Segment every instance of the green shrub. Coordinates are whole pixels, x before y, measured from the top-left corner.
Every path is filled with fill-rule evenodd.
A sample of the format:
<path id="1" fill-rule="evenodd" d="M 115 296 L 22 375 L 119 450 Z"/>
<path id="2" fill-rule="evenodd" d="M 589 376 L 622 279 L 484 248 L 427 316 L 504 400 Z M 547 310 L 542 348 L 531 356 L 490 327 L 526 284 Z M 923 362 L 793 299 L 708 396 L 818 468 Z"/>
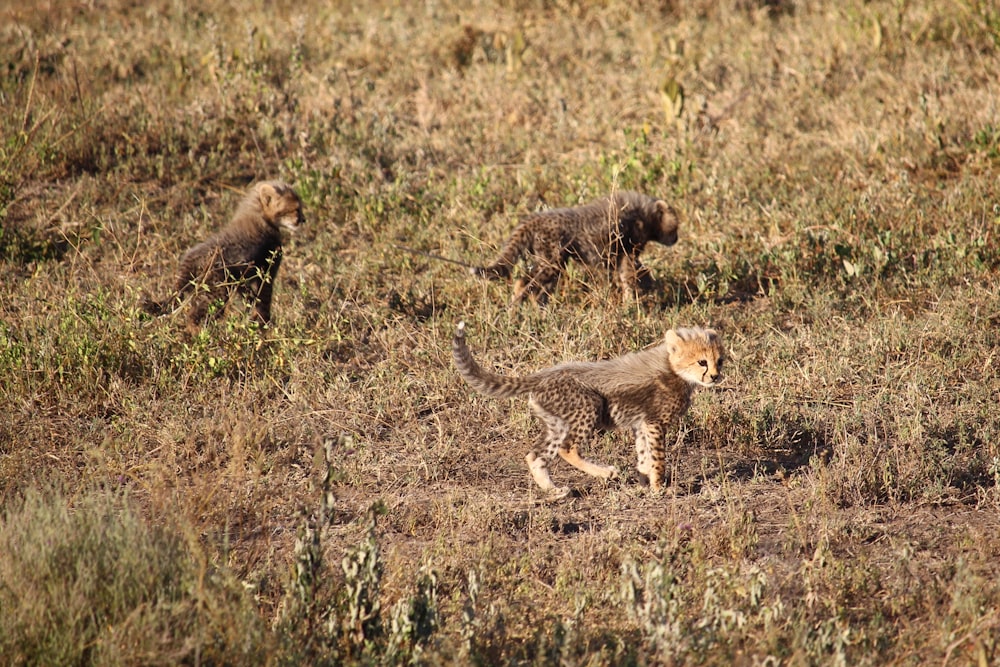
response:
<path id="1" fill-rule="evenodd" d="M 200 551 L 175 529 L 149 524 L 136 513 L 128 496 L 99 490 L 74 499 L 50 492 L 31 491 L 8 507 L 0 521 L 0 653 L 8 664 L 174 664 L 184 661 L 215 661 L 256 665 L 264 647 L 265 636 L 255 613 L 248 605 L 241 586 L 225 573 L 204 562 Z"/>

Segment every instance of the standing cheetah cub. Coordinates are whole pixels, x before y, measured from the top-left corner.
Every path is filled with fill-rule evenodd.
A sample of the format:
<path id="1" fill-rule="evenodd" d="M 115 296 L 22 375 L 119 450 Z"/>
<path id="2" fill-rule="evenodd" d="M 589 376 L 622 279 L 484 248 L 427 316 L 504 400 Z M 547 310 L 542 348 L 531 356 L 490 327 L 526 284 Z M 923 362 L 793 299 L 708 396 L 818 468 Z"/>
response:
<path id="1" fill-rule="evenodd" d="M 301 201 L 297 193 L 286 183 L 276 181 L 259 183 L 250 190 L 240 203 L 231 221 L 223 228 L 186 251 L 180 259 L 180 268 L 173 292 L 164 301 L 156 302 L 147 299 L 142 306 L 150 314 L 159 315 L 180 305 L 185 296 L 192 293 L 188 327 L 194 329 L 203 324 L 210 307 L 216 301 L 227 302 L 237 291 L 254 306 L 256 320 L 263 326 L 270 322 L 273 285 L 282 257 L 282 230 L 295 231 L 304 221 Z"/>
<path id="2" fill-rule="evenodd" d="M 604 267 L 610 275 L 616 274 L 625 300 L 634 299 L 645 270 L 638 258 L 650 241 L 669 246 L 678 241 L 678 217 L 676 211 L 662 200 L 634 192 L 622 191 L 582 206 L 548 210 L 526 216 L 514 230 L 493 264 L 483 267 L 472 267 L 471 273 L 492 279 L 508 277 L 520 257 L 531 256 L 526 277 L 519 279 L 514 286 L 513 303 L 518 304 L 527 296 L 538 295 L 539 303 L 544 303 L 555 286 L 568 260 L 572 259 L 594 268 Z"/>
<path id="3" fill-rule="evenodd" d="M 688 409 L 694 386 L 712 387 L 720 381 L 725 352 L 719 335 L 713 329 L 683 328 L 669 330 L 660 345 L 613 359 L 593 362 L 567 362 L 521 377 L 502 376 L 483 369 L 473 358 L 465 340 L 465 323 L 460 322 L 453 338 L 453 357 L 459 373 L 475 390 L 487 395 L 505 398 L 528 394 L 528 406 L 545 427 L 544 449 L 530 451 L 526 457 L 531 475 L 540 488 L 558 499 L 570 493 L 567 487 L 554 487 L 547 468 L 557 454 L 573 466 L 593 476 L 610 479 L 619 475 L 616 468 L 593 463 L 580 456 L 577 449 L 589 440 L 593 433 L 628 428 L 634 433 L 639 472 L 648 478 L 651 489 L 658 492 L 664 483 L 667 445 L 676 441 L 681 418 Z"/>

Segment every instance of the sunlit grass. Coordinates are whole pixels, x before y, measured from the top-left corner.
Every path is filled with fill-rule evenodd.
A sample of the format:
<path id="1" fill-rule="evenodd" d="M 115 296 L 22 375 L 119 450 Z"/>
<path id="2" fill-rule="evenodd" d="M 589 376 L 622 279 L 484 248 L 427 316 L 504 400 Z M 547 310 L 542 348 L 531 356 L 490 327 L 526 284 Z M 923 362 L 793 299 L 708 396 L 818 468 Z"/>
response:
<path id="1" fill-rule="evenodd" d="M 0 399 L 0 655 L 5 663 L 466 664 L 787 664 L 990 663 L 996 660 L 1000 488 L 998 240 L 997 13 L 985 3 L 668 3 L 655 7 L 613 2 L 500 6 L 283 3 L 260 9 L 218 3 L 10 6 L 0 27 Z M 473 396 L 451 368 L 450 337 L 459 319 L 469 323 L 478 357 L 504 372 L 523 373 L 567 359 L 608 358 L 655 343 L 671 325 L 715 326 L 731 354 L 724 386 L 697 394 L 671 465 L 677 495 L 652 497 L 633 472 L 608 485 L 560 468 L 576 493 L 562 504 L 539 503 L 522 458 L 536 430 L 523 403 Z M 546 308 L 509 309 L 510 285 L 472 279 L 463 268 L 398 249 L 402 246 L 476 265 L 492 257 L 523 213 L 587 201 L 615 189 L 637 189 L 669 199 L 682 214 L 679 244 L 644 255 L 656 284 L 637 304 L 620 307 L 614 287 L 572 268 Z M 182 250 L 223 224 L 249 182 L 277 177 L 296 185 L 308 222 L 288 243 L 275 288 L 273 325 L 261 331 L 239 307 L 191 335 L 180 312 L 151 320 L 138 309 L 143 295 L 165 293 Z M 619 433 L 586 445 L 595 458 L 631 472 L 635 447 Z"/>

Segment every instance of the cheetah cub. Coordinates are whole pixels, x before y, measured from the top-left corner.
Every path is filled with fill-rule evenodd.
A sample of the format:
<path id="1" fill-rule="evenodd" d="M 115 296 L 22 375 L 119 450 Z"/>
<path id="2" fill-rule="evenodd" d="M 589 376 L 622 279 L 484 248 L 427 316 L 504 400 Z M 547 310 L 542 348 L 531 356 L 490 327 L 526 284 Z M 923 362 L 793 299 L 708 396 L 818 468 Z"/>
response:
<path id="1" fill-rule="evenodd" d="M 557 454 L 573 466 L 593 476 L 611 480 L 618 475 L 617 469 L 587 461 L 578 451 L 595 433 L 628 428 L 634 433 L 639 473 L 647 477 L 652 491 L 659 491 L 664 484 L 667 445 L 676 441 L 681 419 L 690 405 L 692 391 L 697 386 L 712 387 L 720 381 L 725 354 L 719 334 L 710 328 L 680 328 L 667 331 L 663 341 L 654 347 L 613 359 L 593 362 L 567 362 L 521 377 L 502 376 L 483 369 L 473 358 L 465 340 L 465 322 L 460 322 L 453 338 L 453 357 L 459 373 L 477 392 L 506 399 L 527 393 L 529 407 L 545 428 L 541 449 L 529 451 L 526 458 L 531 475 L 538 486 L 556 499 L 569 494 L 568 487 L 555 487 L 547 469 Z"/>
<path id="2" fill-rule="evenodd" d="M 474 274 L 492 279 L 507 278 L 520 257 L 524 256 L 529 264 L 526 275 L 515 283 L 512 302 L 517 305 L 529 296 L 536 297 L 544 305 L 570 258 L 593 268 L 604 268 L 612 278 L 616 274 L 625 301 L 637 297 L 640 280 L 646 277 L 646 271 L 638 258 L 649 242 L 656 242 L 669 247 L 677 242 L 679 221 L 676 211 L 663 200 L 634 192 L 621 191 L 582 206 L 547 210 L 526 216 L 513 231 L 494 263 L 484 267 L 474 267 L 469 270 Z"/>
<path id="3" fill-rule="evenodd" d="M 301 199 L 290 186 L 281 181 L 257 183 L 240 202 L 232 219 L 226 226 L 186 251 L 180 259 L 180 267 L 174 289 L 165 300 L 157 302 L 146 299 L 142 305 L 147 314 L 160 315 L 179 306 L 188 294 L 192 294 L 188 317 L 189 328 L 193 330 L 202 325 L 213 302 L 221 301 L 225 304 L 237 291 L 254 306 L 255 318 L 262 326 L 270 322 L 273 285 L 282 257 L 282 230 L 295 231 L 304 221 Z"/>

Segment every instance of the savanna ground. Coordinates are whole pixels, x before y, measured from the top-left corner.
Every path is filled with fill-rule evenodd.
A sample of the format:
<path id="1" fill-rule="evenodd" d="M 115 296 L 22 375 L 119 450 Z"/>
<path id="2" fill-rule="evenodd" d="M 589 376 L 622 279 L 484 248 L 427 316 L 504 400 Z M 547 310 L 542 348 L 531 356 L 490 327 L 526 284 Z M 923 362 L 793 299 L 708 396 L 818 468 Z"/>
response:
<path id="1" fill-rule="evenodd" d="M 629 2 L 404 3 L 278 2 L 250 9 L 219 2 L 14 2 L 0 10 L 0 646 L 3 664 L 669 664 L 996 664 L 1000 659 L 1000 424 L 997 420 L 999 316 L 1000 8 L 989 2 Z M 724 388 L 697 393 L 672 464 L 674 493 L 653 497 L 632 472 L 607 485 L 557 462 L 552 476 L 576 490 L 565 502 L 542 502 L 522 460 L 536 432 L 523 402 L 477 397 L 454 373 L 450 359 L 450 333 L 462 318 L 481 361 L 518 374 L 563 360 L 606 358 L 651 344 L 673 325 L 712 325 L 722 330 L 731 356 Z M 472 263 L 489 259 L 522 213 L 586 201 L 616 189 L 634 189 L 668 198 L 683 214 L 680 243 L 646 255 L 657 285 L 637 303 L 619 304 L 615 287 L 575 269 L 546 308 L 508 309 L 509 284 L 478 281 L 457 266 L 400 250 L 402 246 Z M 165 293 L 182 250 L 226 222 L 246 185 L 265 177 L 289 180 L 304 198 L 308 224 L 286 247 L 270 329 L 259 332 L 239 307 L 191 336 L 180 313 L 150 320 L 138 308 L 142 295 Z M 608 435 L 585 448 L 593 459 L 634 471 L 634 449 L 623 435 Z"/>

